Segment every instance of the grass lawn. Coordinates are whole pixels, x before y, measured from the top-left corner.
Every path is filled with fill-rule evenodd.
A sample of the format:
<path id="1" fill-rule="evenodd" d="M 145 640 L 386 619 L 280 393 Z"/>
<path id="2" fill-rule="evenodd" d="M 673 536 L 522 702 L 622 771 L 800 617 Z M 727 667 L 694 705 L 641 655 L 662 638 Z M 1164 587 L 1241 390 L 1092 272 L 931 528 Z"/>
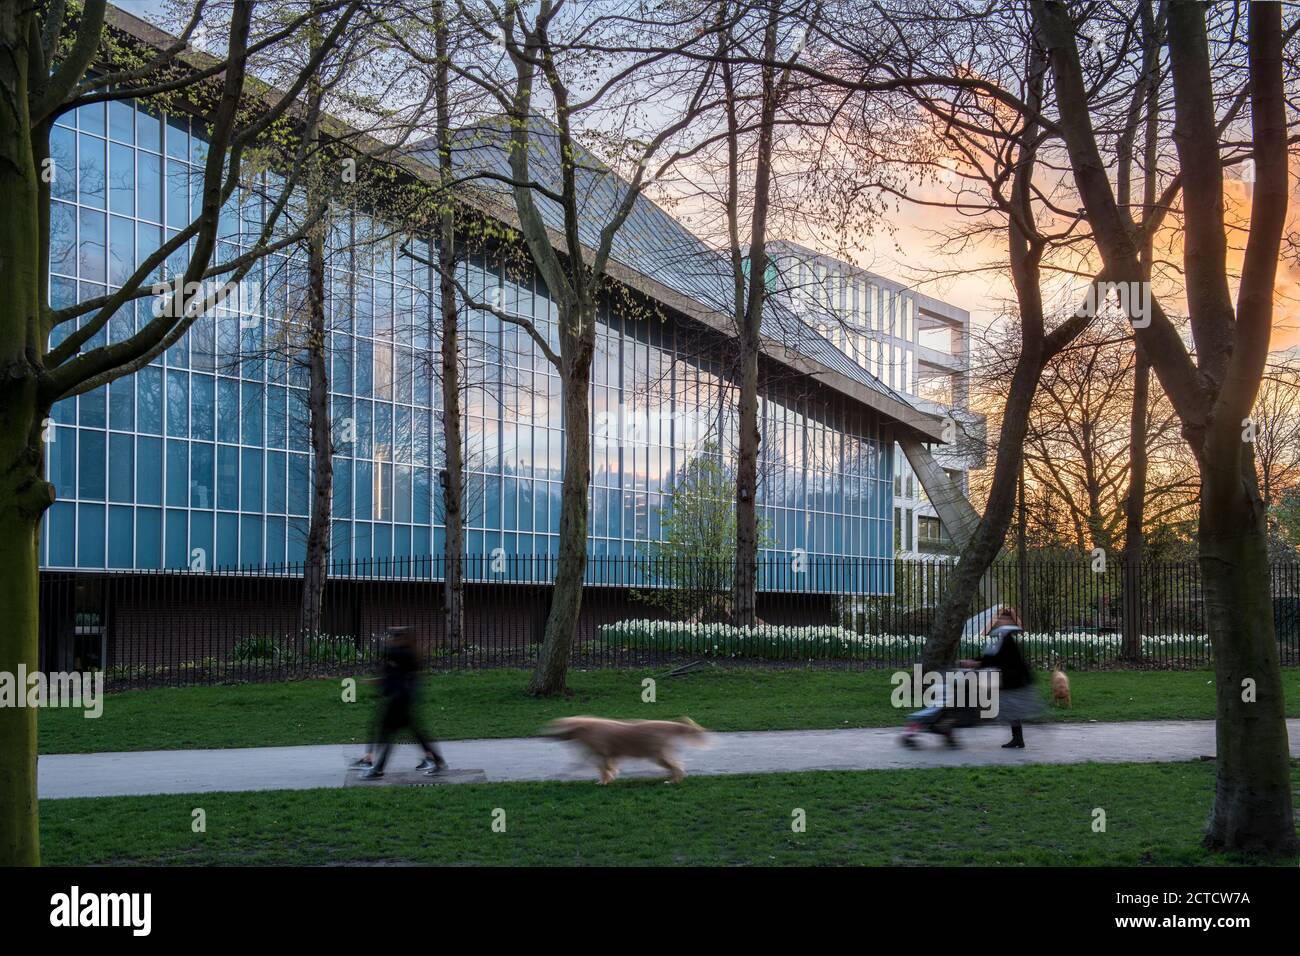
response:
<path id="1" fill-rule="evenodd" d="M 553 717 L 586 713 L 616 718 L 690 716 L 707 728 L 722 731 L 887 726 L 900 724 L 904 713 L 891 706 L 890 672 L 708 667 L 666 679 L 660 670 L 598 670 L 570 672 L 571 699 L 535 700 L 524 695 L 527 673 L 512 668 L 430 675 L 424 684 L 429 731 L 441 739 L 530 736 Z M 81 711 L 48 709 L 39 714 L 39 744 L 42 754 L 189 748 L 215 748 L 360 742 L 368 735 L 372 709 L 371 686 L 359 684 L 358 702 L 343 703 L 339 678 L 268 684 L 225 685 L 133 691 L 108 695 L 100 718 L 85 720 Z M 1215 716 L 1211 672 L 1088 671 L 1071 674 L 1074 709 L 1052 711 L 1052 719 L 1079 721 L 1202 718 Z M 1288 715 L 1300 716 L 1300 669 L 1285 670 Z M 642 703 L 642 679 L 657 675 L 657 703 Z M 1045 675 L 1038 684 L 1045 696 L 1048 692 Z"/>
<path id="2" fill-rule="evenodd" d="M 689 778 L 679 787 L 649 780 L 623 780 L 608 788 L 589 783 L 519 783 L 77 799 L 41 803 L 42 858 L 47 865 L 130 864 L 237 865 L 395 863 L 478 865 L 1192 865 L 1243 862 L 1209 855 L 1198 844 L 1213 792 L 1214 764 L 1198 763 L 928 769 Z M 191 832 L 191 813 L 198 806 L 206 812 L 206 833 Z M 1106 832 L 1093 832 L 1094 808 L 1106 811 Z M 796 808 L 806 813 L 806 833 L 791 831 Z M 505 833 L 491 829 L 496 809 L 505 810 Z"/>

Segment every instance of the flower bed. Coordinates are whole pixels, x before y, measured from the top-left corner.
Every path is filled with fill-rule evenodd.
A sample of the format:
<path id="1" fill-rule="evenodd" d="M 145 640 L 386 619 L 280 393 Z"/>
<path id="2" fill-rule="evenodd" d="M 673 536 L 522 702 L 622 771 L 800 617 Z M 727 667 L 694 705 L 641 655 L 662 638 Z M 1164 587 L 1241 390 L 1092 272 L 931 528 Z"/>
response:
<path id="1" fill-rule="evenodd" d="M 598 639 L 610 647 L 703 657 L 785 660 L 919 660 L 925 636 L 888 634 L 862 635 L 836 625 L 798 626 L 763 624 L 752 627 L 649 620 L 628 620 L 600 627 Z M 1079 632 L 1026 633 L 1021 640 L 1026 653 L 1035 663 L 1049 663 L 1058 658 L 1078 664 L 1099 664 L 1118 659 L 1122 649 L 1122 635 Z M 1149 635 L 1143 639 L 1142 655 L 1163 659 L 1197 659 L 1207 664 L 1211 661 L 1209 639 L 1202 634 Z M 963 637 L 959 656 L 966 658 L 978 657 L 986 641 L 981 637 Z"/>

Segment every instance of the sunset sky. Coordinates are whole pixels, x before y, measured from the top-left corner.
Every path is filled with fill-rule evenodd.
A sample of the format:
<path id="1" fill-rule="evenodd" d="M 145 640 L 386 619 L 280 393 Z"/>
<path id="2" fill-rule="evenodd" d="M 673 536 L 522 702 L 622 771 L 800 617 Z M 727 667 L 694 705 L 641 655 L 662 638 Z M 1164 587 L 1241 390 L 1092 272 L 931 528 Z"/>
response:
<path id="1" fill-rule="evenodd" d="M 971 311 L 974 327 L 984 329 L 1000 315 L 1014 296 L 1008 277 L 979 270 L 980 266 L 1005 260 L 1005 250 L 986 243 L 982 255 L 967 250 L 960 259 L 940 255 L 935 233 L 961 220 L 953 213 L 930 207 L 903 205 L 891 220 L 892 228 L 881 228 L 873 234 L 846 237 L 843 249 L 808 230 L 789 230 L 798 234 L 773 237 L 793 239 L 822 252 L 845 254 L 863 268 L 912 284 L 915 288 Z M 1300 346 L 1300 268 L 1294 256 L 1279 263 L 1272 343 L 1274 353 Z M 1250 198 L 1246 184 L 1230 179 L 1225 184 L 1229 210 L 1243 218 L 1248 215 Z M 1293 183 L 1287 231 L 1300 238 L 1300 179 L 1300 162 Z M 972 271 L 959 277 L 945 274 L 961 269 L 963 261 L 969 261 Z M 1165 304 L 1179 313 L 1185 311 L 1185 304 L 1178 298 Z M 1240 262 L 1242 236 L 1235 238 L 1234 261 Z"/>

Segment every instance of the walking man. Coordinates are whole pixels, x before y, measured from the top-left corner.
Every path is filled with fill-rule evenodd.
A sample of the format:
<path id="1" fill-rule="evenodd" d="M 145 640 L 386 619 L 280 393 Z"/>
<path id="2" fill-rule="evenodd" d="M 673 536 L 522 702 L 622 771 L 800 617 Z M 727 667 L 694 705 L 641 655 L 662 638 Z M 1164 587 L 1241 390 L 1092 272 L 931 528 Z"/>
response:
<path id="1" fill-rule="evenodd" d="M 361 779 L 381 779 L 391 749 L 393 738 L 398 731 L 408 727 L 426 755 L 416 769 L 428 773 L 435 773 L 445 769 L 446 763 L 432 740 L 427 737 L 416 714 L 418 682 L 420 663 L 408 628 L 389 628 L 380 678 L 382 696 L 381 713 L 378 723 L 378 759 L 372 765 L 369 753 L 355 764 L 362 768 Z"/>

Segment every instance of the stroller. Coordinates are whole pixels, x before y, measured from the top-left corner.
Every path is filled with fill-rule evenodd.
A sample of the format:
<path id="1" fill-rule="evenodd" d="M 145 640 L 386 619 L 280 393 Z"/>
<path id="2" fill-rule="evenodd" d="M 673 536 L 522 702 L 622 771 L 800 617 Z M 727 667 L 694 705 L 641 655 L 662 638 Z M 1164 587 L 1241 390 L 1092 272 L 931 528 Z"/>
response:
<path id="1" fill-rule="evenodd" d="M 950 698 L 953 690 L 952 684 L 945 680 L 937 689 L 941 699 L 939 703 L 922 709 L 908 715 L 907 722 L 900 740 L 902 747 L 917 748 L 919 735 L 926 732 L 943 736 L 949 748 L 959 748 L 960 744 L 954 732 L 957 729 L 976 725 L 980 719 L 981 710 L 979 706 L 959 706 Z"/>

